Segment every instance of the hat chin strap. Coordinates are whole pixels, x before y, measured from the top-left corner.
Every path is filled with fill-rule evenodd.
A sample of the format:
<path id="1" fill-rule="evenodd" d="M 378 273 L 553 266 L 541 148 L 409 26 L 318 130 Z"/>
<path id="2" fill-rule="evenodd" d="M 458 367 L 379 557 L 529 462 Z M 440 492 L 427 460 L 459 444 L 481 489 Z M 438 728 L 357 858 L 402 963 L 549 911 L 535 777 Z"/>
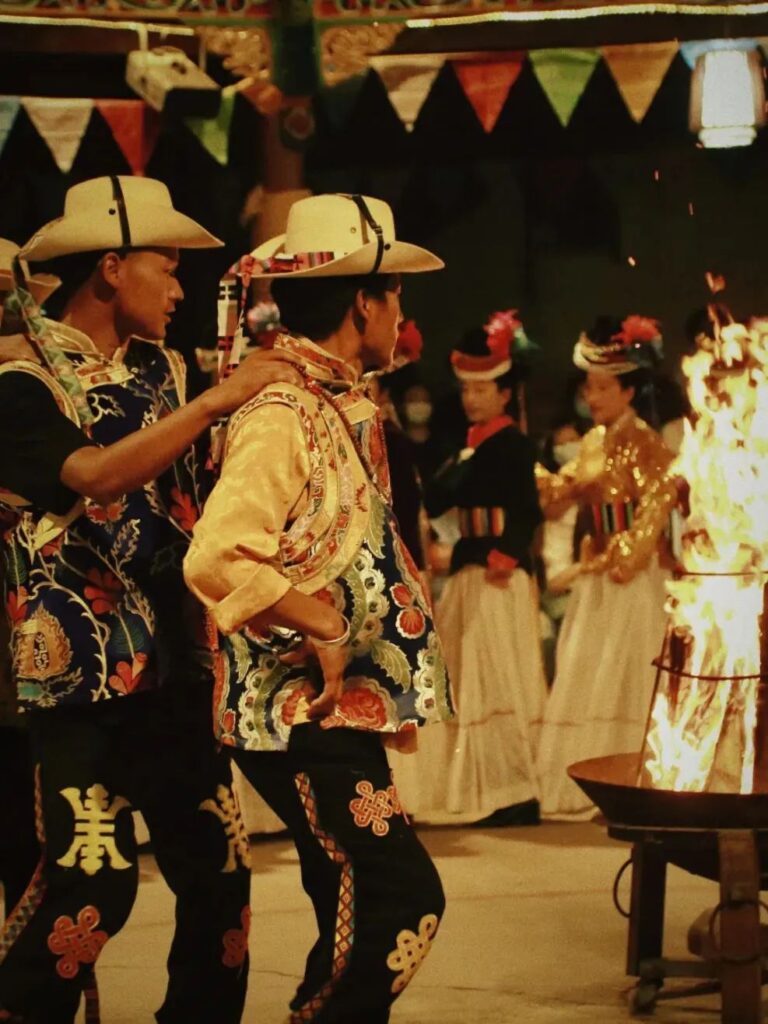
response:
<path id="1" fill-rule="evenodd" d="M 112 175 L 110 179 L 113 191 L 113 199 L 116 205 L 120 224 L 122 243 L 123 248 L 130 247 L 132 243 L 131 235 L 124 194 L 118 176 Z"/>
<path id="2" fill-rule="evenodd" d="M 383 230 L 381 226 L 374 218 L 363 196 L 359 194 L 353 194 L 348 197 L 356 204 L 364 220 L 375 233 L 377 241 L 377 250 L 373 267 L 370 273 L 375 274 L 379 272 L 385 248 Z"/>

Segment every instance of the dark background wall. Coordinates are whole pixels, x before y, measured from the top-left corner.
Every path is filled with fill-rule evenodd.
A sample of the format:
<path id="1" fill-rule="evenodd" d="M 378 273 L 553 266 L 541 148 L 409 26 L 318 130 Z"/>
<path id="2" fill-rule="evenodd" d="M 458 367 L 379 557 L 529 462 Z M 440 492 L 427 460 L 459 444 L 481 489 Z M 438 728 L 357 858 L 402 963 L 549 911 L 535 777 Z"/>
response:
<path id="1" fill-rule="evenodd" d="M 403 130 L 377 77 L 370 75 L 344 128 L 334 127 L 321 100 L 317 106 L 317 135 L 307 154 L 308 184 L 315 190 L 363 191 L 387 199 L 395 209 L 401 237 L 427 245 L 445 258 L 448 268 L 440 274 L 414 276 L 405 283 L 405 311 L 419 322 L 425 337 L 425 369 L 440 392 L 453 386 L 446 357 L 460 334 L 498 309 L 516 307 L 542 351 L 529 390 L 533 430 L 544 430 L 560 401 L 576 335 L 600 313 L 642 313 L 662 320 L 670 368 L 681 350 L 685 317 L 708 299 L 704 272 L 716 269 L 728 278 L 726 297 L 737 317 L 768 311 L 763 251 L 768 234 L 768 132 L 749 148 L 717 152 L 700 150 L 686 126 L 690 70 L 677 56 L 642 126 L 632 123 L 607 69 L 599 63 L 568 128 L 563 130 L 528 66 L 514 87 L 492 135 L 483 133 L 449 65 L 442 70 L 412 134 Z M 187 296 L 172 327 L 170 341 L 190 355 L 196 345 L 214 344 L 217 276 L 248 246 L 248 232 L 238 218 L 246 195 L 260 177 L 259 117 L 245 101 L 238 100 L 230 140 L 230 166 L 221 169 L 182 124 L 167 122 L 146 172 L 168 182 L 177 205 L 227 241 L 226 250 L 186 254 L 181 273 Z M 0 159 L 0 235 L 22 242 L 43 222 L 61 213 L 66 187 L 91 175 L 129 171 L 106 125 L 94 116 L 71 174 L 61 176 L 41 139 L 21 112 Z M 46 91 L 7 72 L 0 73 L 0 93 L 55 92 L 65 95 L 123 95 L 122 66 L 102 62 L 89 75 L 61 68 L 48 75 Z"/>

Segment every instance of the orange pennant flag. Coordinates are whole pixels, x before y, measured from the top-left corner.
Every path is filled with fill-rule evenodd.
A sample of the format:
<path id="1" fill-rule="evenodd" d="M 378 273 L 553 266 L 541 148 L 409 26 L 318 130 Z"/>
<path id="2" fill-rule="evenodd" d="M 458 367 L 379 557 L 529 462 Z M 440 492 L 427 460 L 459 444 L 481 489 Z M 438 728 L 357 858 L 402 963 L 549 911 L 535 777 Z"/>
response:
<path id="1" fill-rule="evenodd" d="M 509 54 L 504 60 L 469 60 L 453 61 L 452 66 L 467 98 L 472 106 L 486 133 L 493 131 L 510 90 L 520 75 L 526 55 L 523 51 Z"/>
<path id="2" fill-rule="evenodd" d="M 95 101 L 96 108 L 109 126 L 114 138 L 130 167 L 133 174 L 143 175 L 147 164 L 152 155 L 158 138 L 160 121 L 158 115 L 141 100 L 118 100 L 109 99 Z"/>
<path id="3" fill-rule="evenodd" d="M 628 109 L 634 121 L 638 123 L 643 120 L 679 48 L 678 43 L 673 41 L 625 45 L 605 46 L 601 48 L 601 53 L 614 79 Z"/>

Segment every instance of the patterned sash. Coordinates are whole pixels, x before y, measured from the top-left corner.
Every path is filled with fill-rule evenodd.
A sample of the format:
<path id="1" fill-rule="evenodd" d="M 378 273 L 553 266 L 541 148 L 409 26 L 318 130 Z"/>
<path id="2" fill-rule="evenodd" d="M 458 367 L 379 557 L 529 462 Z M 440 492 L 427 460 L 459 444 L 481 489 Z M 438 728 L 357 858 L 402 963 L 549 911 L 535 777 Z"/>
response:
<path id="1" fill-rule="evenodd" d="M 595 504 L 591 505 L 592 519 L 596 537 L 604 537 L 619 533 L 631 527 L 634 521 L 634 502 L 627 500 Z"/>
<path id="2" fill-rule="evenodd" d="M 501 507 L 459 508 L 459 525 L 460 533 L 463 538 L 501 537 L 504 531 L 505 523 L 505 510 Z"/>

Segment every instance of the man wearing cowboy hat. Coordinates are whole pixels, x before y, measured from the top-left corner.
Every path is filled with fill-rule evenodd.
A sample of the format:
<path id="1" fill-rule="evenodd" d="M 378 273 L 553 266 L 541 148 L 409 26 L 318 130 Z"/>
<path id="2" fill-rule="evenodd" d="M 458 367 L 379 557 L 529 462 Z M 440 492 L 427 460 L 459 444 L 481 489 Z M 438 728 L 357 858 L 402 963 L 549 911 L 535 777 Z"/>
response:
<path id="1" fill-rule="evenodd" d="M 365 370 L 390 367 L 400 321 L 400 274 L 437 270 L 443 263 L 428 251 L 396 240 L 391 210 L 383 201 L 357 195 L 323 195 L 300 200 L 290 209 L 287 233 L 255 250 L 247 269 L 270 280 L 286 331 L 274 344 L 301 364 L 305 386 L 273 385 L 242 407 L 229 422 L 220 477 L 197 525 L 185 565 L 187 583 L 208 608 L 220 632 L 214 718 L 218 740 L 230 747 L 241 770 L 291 830 L 300 858 L 303 884 L 314 904 L 320 935 L 308 958 L 305 975 L 291 1003 L 291 1024 L 385 1024 L 392 1006 L 428 952 L 443 913 L 444 899 L 438 874 L 404 814 L 391 779 L 383 742 L 413 744 L 416 728 L 451 716 L 443 658 L 420 575 L 400 536 L 393 514 L 382 423 L 361 376 Z M 285 651 L 286 635 L 301 646 Z"/>
<path id="2" fill-rule="evenodd" d="M 41 865 L 0 936 L 0 1014 L 19 1013 L 25 1024 L 71 1024 L 100 949 L 127 921 L 140 873 L 130 807 L 144 815 L 161 870 L 177 898 L 175 934 L 169 960 L 169 987 L 157 1020 L 163 1024 L 237 1023 L 241 1018 L 247 974 L 249 850 L 233 791 L 229 763 L 210 735 L 210 679 L 195 636 L 196 612 L 187 602 L 181 567 L 201 498 L 201 478 L 193 441 L 219 418 L 251 398 L 269 381 L 295 379 L 295 371 L 275 361 L 248 361 L 237 374 L 184 405 L 184 361 L 162 344 L 168 322 L 183 293 L 175 275 L 181 248 L 215 247 L 222 243 L 174 208 L 163 183 L 144 178 L 106 177 L 84 182 L 68 190 L 63 217 L 41 228 L 20 254 L 32 261 L 58 259 L 69 297 L 60 323 L 39 317 L 34 277 L 7 302 L 21 315 L 35 357 L 0 364 L 0 432 L 12 433 L 15 443 L 0 450 L 0 488 L 14 522 L 5 535 L 6 604 L 11 619 L 11 647 L 20 707 L 28 714 L 38 770 L 38 816 L 45 843 Z"/>

